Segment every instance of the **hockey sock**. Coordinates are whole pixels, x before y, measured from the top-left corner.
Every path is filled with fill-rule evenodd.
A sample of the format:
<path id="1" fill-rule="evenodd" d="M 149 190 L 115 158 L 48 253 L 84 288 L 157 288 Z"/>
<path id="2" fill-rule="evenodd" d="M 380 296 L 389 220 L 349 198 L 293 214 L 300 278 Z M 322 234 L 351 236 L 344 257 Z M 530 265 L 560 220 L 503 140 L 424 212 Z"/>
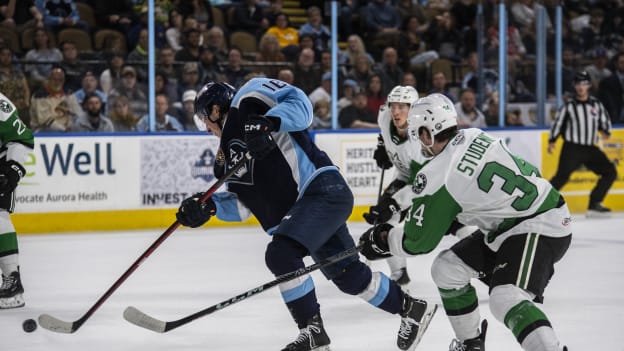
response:
<path id="1" fill-rule="evenodd" d="M 18 248 L 17 237 L 15 232 L 10 232 L 8 233 L 0 234 L 0 269 L 4 274 L 8 274 L 12 272 L 17 270 L 18 264 Z"/>
<path id="2" fill-rule="evenodd" d="M 474 338 L 479 335 L 480 314 L 478 308 L 478 301 L 475 288 L 469 284 L 460 289 L 438 289 L 441 297 L 444 308 L 457 338 L 463 340 Z"/>

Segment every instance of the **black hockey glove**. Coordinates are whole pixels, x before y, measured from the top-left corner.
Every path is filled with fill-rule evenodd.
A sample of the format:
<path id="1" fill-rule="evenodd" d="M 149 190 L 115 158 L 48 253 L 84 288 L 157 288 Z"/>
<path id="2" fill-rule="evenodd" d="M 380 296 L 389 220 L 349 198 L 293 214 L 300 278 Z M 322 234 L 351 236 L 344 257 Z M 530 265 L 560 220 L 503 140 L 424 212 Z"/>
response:
<path id="1" fill-rule="evenodd" d="M 389 232 L 393 227 L 393 226 L 386 223 L 368 229 L 360 238 L 358 243 L 361 247 L 361 254 L 368 259 L 372 261 L 391 257 L 392 255 L 389 251 L 389 247 L 387 239 Z"/>
<path id="2" fill-rule="evenodd" d="M 378 140 L 377 148 L 374 153 L 373 157 L 375 160 L 379 168 L 384 169 L 388 169 L 393 167 L 393 163 L 390 160 L 386 151 L 385 144 L 380 134 Z"/>
<path id="3" fill-rule="evenodd" d="M 363 216 L 367 223 L 373 225 L 380 223 L 384 223 L 391 219 L 394 214 L 400 211 L 400 207 L 397 203 L 390 195 L 384 194 L 380 199 L 378 204 L 370 207 L 368 213 L 364 213 Z"/>
<path id="4" fill-rule="evenodd" d="M 244 126 L 245 136 L 245 140 L 249 152 L 252 157 L 256 159 L 263 159 L 277 146 L 271 134 L 274 129 L 273 123 L 267 118 L 263 116 L 255 114 L 250 114 L 247 121 Z"/>
<path id="5" fill-rule="evenodd" d="M 3 162 L 0 166 L 0 194 L 7 194 L 13 191 L 17 186 L 20 180 L 25 174 L 25 170 L 22 165 L 15 161 L 9 160 L 10 161 Z"/>
<path id="6" fill-rule="evenodd" d="M 198 193 L 184 200 L 183 200 L 176 215 L 178 222 L 183 225 L 194 228 L 201 226 L 209 220 L 212 216 L 216 214 L 216 206 L 213 200 L 209 197 L 204 203 L 199 203 L 199 200 L 205 193 Z"/>

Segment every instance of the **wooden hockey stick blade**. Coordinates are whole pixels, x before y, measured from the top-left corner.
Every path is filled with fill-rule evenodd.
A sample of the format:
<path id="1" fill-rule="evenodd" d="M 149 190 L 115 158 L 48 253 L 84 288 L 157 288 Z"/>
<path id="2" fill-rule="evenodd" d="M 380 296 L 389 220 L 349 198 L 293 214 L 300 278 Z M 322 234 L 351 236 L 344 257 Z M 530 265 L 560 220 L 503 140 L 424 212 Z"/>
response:
<path id="1" fill-rule="evenodd" d="M 334 263 L 339 261 L 347 257 L 357 254 L 360 250 L 362 246 L 356 246 L 339 253 L 309 266 L 284 274 L 269 282 L 223 301 L 219 303 L 177 320 L 171 321 L 163 321 L 150 316 L 134 307 L 130 306 L 125 309 L 123 316 L 127 321 L 140 327 L 160 333 L 164 333 L 189 323 L 201 317 L 211 314 L 269 289 L 273 287 Z"/>
<path id="2" fill-rule="evenodd" d="M 40 326 L 48 330 L 60 333 L 70 334 L 75 332 L 83 322 L 78 321 L 74 322 L 67 322 L 59 319 L 48 314 L 43 314 L 38 317 L 38 322 Z"/>
<path id="3" fill-rule="evenodd" d="M 45 314 L 40 315 L 38 319 L 41 326 L 50 331 L 61 333 L 73 333 L 79 329 L 95 312 L 127 279 L 180 225 L 177 220 L 168 227 L 169 228 L 160 235 L 109 288 L 90 308 L 84 315 L 77 320 L 72 322 L 66 322 L 52 316 Z M 204 202 L 222 185 L 232 176 L 240 170 L 251 157 L 248 152 L 244 158 L 227 171 L 226 173 L 213 184 L 199 200 L 199 202 Z"/>

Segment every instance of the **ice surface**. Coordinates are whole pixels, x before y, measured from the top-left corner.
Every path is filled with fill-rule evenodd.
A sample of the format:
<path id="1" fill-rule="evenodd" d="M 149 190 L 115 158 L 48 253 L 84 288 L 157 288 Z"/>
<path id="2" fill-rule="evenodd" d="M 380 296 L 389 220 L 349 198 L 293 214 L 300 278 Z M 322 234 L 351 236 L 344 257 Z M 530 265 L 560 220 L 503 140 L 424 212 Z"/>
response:
<path id="1" fill-rule="evenodd" d="M 0 350 L 55 351 L 113 351 L 136 350 L 156 351 L 213 350 L 259 351 L 278 350 L 295 338 L 298 332 L 282 302 L 277 287 L 167 333 L 159 334 L 132 325 L 122 318 L 124 307 L 132 305 L 157 318 L 174 321 L 274 279 L 264 265 L 264 249 L 269 240 L 259 227 L 195 229 L 179 229 L 151 255 L 75 334 L 59 334 L 40 328 L 29 335 L 22 330 L 22 321 L 46 313 L 67 321 L 73 321 L 82 316 L 162 232 L 158 230 L 123 232 L 35 235 L 19 236 L 21 271 L 25 292 L 26 308 L 0 311 Z M 561 340 L 572 350 L 624 350 L 624 293 L 624 214 L 620 213 L 609 219 L 587 219 L 580 215 L 574 217 L 574 236 L 570 250 L 560 263 L 546 292 L 543 307 Z M 376 309 L 356 297 L 343 294 L 317 271 L 314 275 L 322 313 L 334 351 L 394 350 L 399 318 Z M 412 282 L 409 287 L 412 294 L 439 302 L 439 297 L 429 274 L 430 264 L 438 251 L 451 245 L 456 239 L 446 236 L 437 250 L 428 255 L 407 259 Z M 491 316 L 488 307 L 487 291 L 481 283 L 475 282 L 479 296 L 482 316 L 489 320 L 487 351 L 517 351 L 521 349 L 509 331 Z M 440 308 L 417 350 L 447 350 L 453 335 L 444 311 Z M 350 228 L 355 238 L 366 229 L 364 223 L 351 223 Z M 384 261 L 373 263 L 373 269 L 388 271 Z"/>

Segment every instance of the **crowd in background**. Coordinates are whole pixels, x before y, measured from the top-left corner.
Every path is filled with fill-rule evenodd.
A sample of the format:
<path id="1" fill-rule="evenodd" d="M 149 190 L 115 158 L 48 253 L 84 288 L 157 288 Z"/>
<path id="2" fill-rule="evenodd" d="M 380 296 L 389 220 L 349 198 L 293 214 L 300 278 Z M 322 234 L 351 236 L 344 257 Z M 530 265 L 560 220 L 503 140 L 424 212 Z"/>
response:
<path id="1" fill-rule="evenodd" d="M 18 108 L 22 118 L 35 132 L 148 131 L 148 16 L 146 0 L 0 0 L 0 89 Z M 412 85 L 423 96 L 433 92 L 443 93 L 456 103 L 460 126 L 488 127 L 498 125 L 498 81 L 501 76 L 498 71 L 498 1 L 483 1 L 483 96 L 477 96 L 477 0 L 347 0 L 339 2 L 338 39 L 341 49 L 338 55 L 339 66 L 338 119 L 341 128 L 376 128 L 377 111 L 395 85 Z M 300 87 L 313 103 L 315 116 L 312 128 L 331 128 L 331 56 L 328 1 L 300 0 L 298 6 L 306 9 L 304 22 L 293 25 L 287 10 L 288 0 L 155 0 L 156 97 L 154 102 L 156 130 L 171 131 L 194 130 L 193 101 L 198 90 L 208 81 L 224 81 L 238 87 L 254 76 L 275 77 Z M 624 123 L 624 1 L 563 0 L 562 86 L 565 96 L 574 92 L 572 81 L 576 70 L 585 69 L 592 77 L 592 93 L 601 99 L 614 123 Z M 506 2 L 507 18 L 508 102 L 535 103 L 535 21 L 538 8 L 546 9 L 548 68 L 547 92 L 551 98 L 555 92 L 554 57 L 555 9 L 559 1 L 510 0 Z M 505 118 L 506 126 L 522 126 L 518 111 L 510 111 Z M 251 52 L 236 40 L 244 32 L 257 49 Z M 84 5 L 90 8 L 93 18 L 82 18 Z"/>

